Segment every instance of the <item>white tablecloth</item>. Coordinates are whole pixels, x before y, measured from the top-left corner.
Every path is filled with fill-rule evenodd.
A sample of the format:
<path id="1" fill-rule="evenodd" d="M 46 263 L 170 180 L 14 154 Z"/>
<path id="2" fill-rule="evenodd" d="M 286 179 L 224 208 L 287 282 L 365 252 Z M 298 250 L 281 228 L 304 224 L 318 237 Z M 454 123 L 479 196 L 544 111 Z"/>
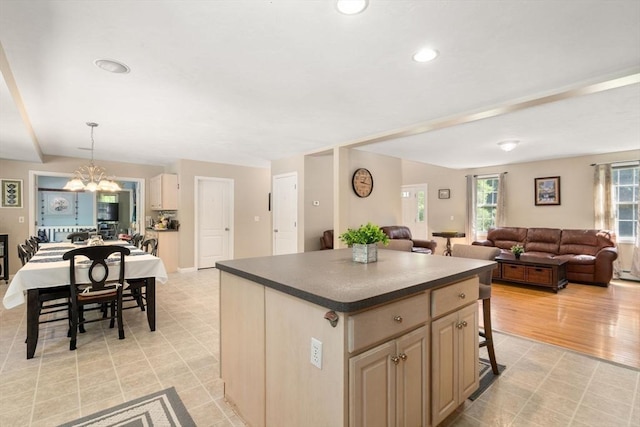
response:
<path id="1" fill-rule="evenodd" d="M 60 286 L 69 284 L 69 261 L 62 260 L 62 254 L 67 251 L 81 246 L 65 242 L 41 244 L 38 252 L 30 261 L 17 272 L 11 281 L 3 299 L 3 306 L 8 309 L 18 306 L 26 302 L 25 291 L 29 289 Z M 125 257 L 125 279 L 155 277 L 157 282 L 166 283 L 168 278 L 163 262 L 160 258 L 144 253 L 139 249 L 128 246 L 131 250 L 131 255 Z M 113 266 L 109 265 L 109 279 L 116 279 L 119 273 L 119 266 L 115 263 Z M 127 242 L 107 242 L 107 244 L 116 244 L 127 245 Z"/>

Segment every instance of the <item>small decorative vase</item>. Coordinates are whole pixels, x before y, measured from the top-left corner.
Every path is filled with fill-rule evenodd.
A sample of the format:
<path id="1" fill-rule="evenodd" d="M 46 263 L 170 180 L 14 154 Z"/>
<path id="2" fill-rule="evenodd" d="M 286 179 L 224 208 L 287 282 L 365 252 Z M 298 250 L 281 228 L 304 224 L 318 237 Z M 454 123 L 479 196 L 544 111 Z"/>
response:
<path id="1" fill-rule="evenodd" d="M 354 262 L 367 263 L 377 262 L 377 246 L 374 242 L 374 244 L 352 244 L 352 258 Z"/>
<path id="2" fill-rule="evenodd" d="M 521 255 L 521 253 L 515 253 L 514 256 L 515 254 L 515 259 L 520 259 Z"/>

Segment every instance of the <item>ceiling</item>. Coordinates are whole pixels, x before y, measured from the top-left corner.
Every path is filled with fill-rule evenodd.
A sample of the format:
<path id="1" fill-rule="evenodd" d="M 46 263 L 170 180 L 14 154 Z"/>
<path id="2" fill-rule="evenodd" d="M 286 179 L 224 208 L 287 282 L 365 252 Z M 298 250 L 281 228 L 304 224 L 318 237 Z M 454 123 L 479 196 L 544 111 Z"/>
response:
<path id="1" fill-rule="evenodd" d="M 84 122 L 99 122 L 95 132 L 95 159 L 167 166 L 179 158 L 268 168 L 272 160 L 346 146 L 446 167 L 467 168 L 640 149 L 640 1 L 626 1 L 479 1 L 370 0 L 367 10 L 351 17 L 337 13 L 334 0 L 237 0 L 130 1 L 91 0 L 0 0 L 0 41 L 7 59 L 0 57 L 0 158 L 38 162 L 45 156 L 89 157 L 90 133 Z M 128 74 L 112 74 L 96 67 L 92 61 L 102 58 L 120 60 L 132 69 Z M 415 63 L 411 55 L 424 45 L 437 49 L 440 55 L 430 63 Z M 508 154 L 497 149 L 498 141 L 517 138 L 519 146 Z"/>

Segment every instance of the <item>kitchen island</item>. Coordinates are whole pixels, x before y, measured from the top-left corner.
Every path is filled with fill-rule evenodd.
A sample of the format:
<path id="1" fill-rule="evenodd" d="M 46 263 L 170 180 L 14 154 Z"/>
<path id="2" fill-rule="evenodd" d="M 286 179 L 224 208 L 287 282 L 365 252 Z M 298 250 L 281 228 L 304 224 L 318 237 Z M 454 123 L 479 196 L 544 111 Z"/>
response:
<path id="1" fill-rule="evenodd" d="M 352 262 L 350 249 L 335 250 L 217 262 L 220 273 L 221 376 L 225 383 L 225 398 L 236 407 L 241 417 L 251 426 L 348 426 L 437 425 L 478 387 L 478 317 L 477 312 L 478 274 L 496 267 L 496 262 L 379 250 L 377 263 L 363 264 Z"/>

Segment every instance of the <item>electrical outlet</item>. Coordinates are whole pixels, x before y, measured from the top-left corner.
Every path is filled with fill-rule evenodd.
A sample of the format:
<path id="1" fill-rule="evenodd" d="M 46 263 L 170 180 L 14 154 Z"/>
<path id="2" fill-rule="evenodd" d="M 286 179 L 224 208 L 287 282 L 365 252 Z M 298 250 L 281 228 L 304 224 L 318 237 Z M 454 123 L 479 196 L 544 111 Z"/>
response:
<path id="1" fill-rule="evenodd" d="M 311 338 L 311 353 L 310 360 L 311 364 L 315 366 L 320 369 L 322 369 L 322 342 L 314 338 Z"/>

